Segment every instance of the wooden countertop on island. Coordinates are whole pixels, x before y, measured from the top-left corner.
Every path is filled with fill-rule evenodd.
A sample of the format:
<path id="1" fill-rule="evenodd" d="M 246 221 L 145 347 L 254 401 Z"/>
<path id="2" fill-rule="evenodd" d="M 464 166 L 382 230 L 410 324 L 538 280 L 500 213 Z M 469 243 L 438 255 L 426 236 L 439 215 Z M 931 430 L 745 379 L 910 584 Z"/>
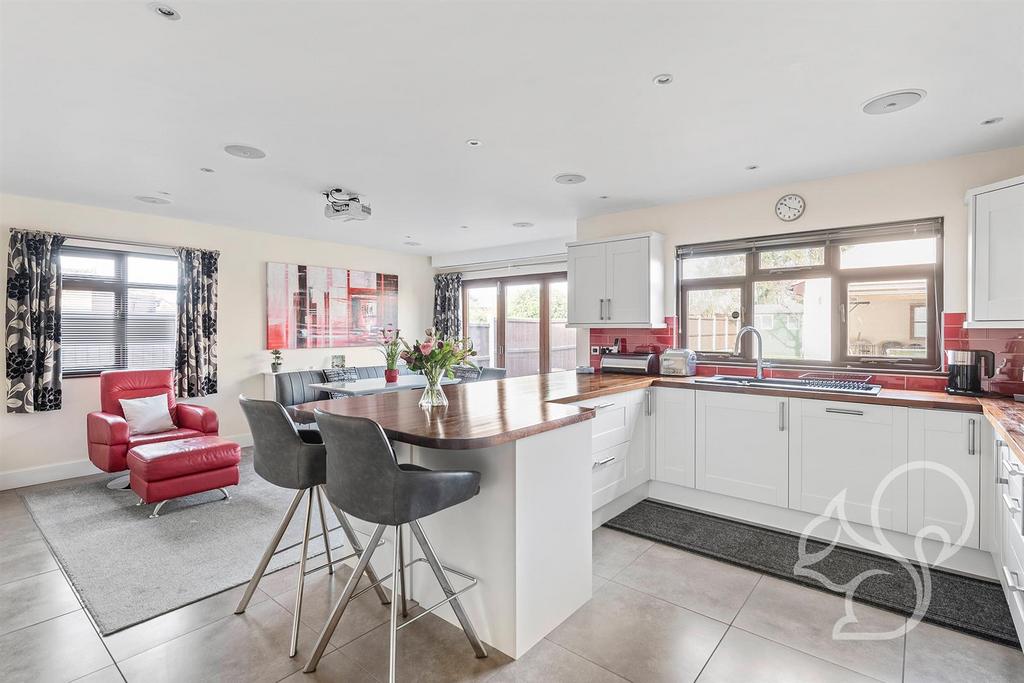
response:
<path id="1" fill-rule="evenodd" d="M 371 418 L 378 422 L 392 440 L 431 448 L 456 450 L 491 447 L 592 418 L 593 410 L 566 404 L 649 387 L 678 387 L 709 391 L 742 392 L 823 400 L 962 411 L 983 413 L 983 402 L 991 402 L 992 407 L 984 411 L 991 420 L 1001 419 L 1014 423 L 1006 430 L 1019 434 L 1018 453 L 1024 460 L 1024 433 L 1015 430 L 1024 418 L 1024 409 L 1015 407 L 1013 400 L 960 397 L 938 392 L 883 389 L 877 396 L 719 386 L 699 383 L 695 377 L 674 377 L 600 373 L 579 375 L 570 371 L 444 387 L 450 405 L 445 408 L 422 409 L 417 405 L 421 392 L 415 390 L 314 402 L 299 405 L 292 408 L 299 421 L 312 422 L 315 408 L 331 413 Z M 1017 417 L 1009 417 L 1013 410 L 1018 411 Z"/>

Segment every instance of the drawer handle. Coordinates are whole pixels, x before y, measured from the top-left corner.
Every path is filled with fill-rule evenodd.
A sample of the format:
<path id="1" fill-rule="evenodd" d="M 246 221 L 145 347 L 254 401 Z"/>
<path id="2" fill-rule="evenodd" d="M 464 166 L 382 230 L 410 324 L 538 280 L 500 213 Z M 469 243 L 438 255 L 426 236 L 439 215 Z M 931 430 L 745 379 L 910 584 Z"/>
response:
<path id="1" fill-rule="evenodd" d="M 1024 588 L 1018 584 L 1014 577 L 1015 572 L 1011 572 L 1005 565 L 1002 568 L 1007 586 L 1011 591 L 1018 592 L 1024 592 Z"/>
<path id="2" fill-rule="evenodd" d="M 1011 514 L 1016 514 L 1022 510 L 1020 500 L 1016 498 L 1011 498 L 1007 493 L 1002 494 L 1005 505 Z"/>
<path id="3" fill-rule="evenodd" d="M 593 468 L 595 469 L 599 467 L 610 463 L 616 460 L 616 456 L 609 456 L 609 457 L 593 462 Z"/>
<path id="4" fill-rule="evenodd" d="M 1002 460 L 1001 463 L 1003 469 L 1009 477 L 1024 477 L 1024 469 L 1015 463 L 1010 462 L 1006 460 Z"/>
<path id="5" fill-rule="evenodd" d="M 826 408 L 825 413 L 841 414 L 845 415 L 862 416 L 864 415 L 864 411 L 860 410 L 849 409 L 833 408 Z"/>
<path id="6" fill-rule="evenodd" d="M 611 402 L 607 403 L 600 404 L 593 406 L 593 410 L 600 410 L 606 408 L 612 407 L 616 404 L 614 402 Z"/>

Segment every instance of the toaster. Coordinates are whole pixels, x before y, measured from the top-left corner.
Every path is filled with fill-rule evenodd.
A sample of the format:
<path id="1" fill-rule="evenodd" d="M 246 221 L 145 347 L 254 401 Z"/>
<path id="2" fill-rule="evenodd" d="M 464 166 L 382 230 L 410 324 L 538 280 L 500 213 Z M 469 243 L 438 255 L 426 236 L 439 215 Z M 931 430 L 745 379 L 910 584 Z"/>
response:
<path id="1" fill-rule="evenodd" d="M 696 352 L 689 349 L 667 349 L 660 355 L 660 370 L 662 375 L 691 376 L 696 374 Z"/>

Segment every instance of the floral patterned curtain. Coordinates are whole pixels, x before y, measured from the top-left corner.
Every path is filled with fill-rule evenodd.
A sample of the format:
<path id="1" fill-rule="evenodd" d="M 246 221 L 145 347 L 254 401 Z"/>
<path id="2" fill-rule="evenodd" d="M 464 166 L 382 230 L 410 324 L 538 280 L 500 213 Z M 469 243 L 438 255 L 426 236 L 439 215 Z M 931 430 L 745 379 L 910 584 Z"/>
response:
<path id="1" fill-rule="evenodd" d="M 462 336 L 461 304 L 462 294 L 462 273 L 443 273 L 435 275 L 435 292 L 433 325 L 439 339 L 458 338 Z"/>
<path id="2" fill-rule="evenodd" d="M 8 255 L 6 309 L 6 337 L 7 413 L 27 413 L 59 410 L 61 406 L 60 319 L 61 280 L 59 254 L 66 237 L 56 234 L 11 229 Z"/>
<path id="3" fill-rule="evenodd" d="M 177 332 L 175 374 L 176 393 L 180 397 L 194 397 L 217 393 L 217 314 L 218 252 L 186 248 L 175 248 L 179 263 L 178 272 Z"/>

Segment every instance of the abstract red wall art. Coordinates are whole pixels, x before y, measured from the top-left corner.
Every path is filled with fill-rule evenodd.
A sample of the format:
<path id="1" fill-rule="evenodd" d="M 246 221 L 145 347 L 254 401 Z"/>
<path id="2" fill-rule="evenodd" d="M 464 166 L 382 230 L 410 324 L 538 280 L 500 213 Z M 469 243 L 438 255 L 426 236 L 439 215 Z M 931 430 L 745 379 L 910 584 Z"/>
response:
<path id="1" fill-rule="evenodd" d="M 398 276 L 374 272 L 269 262 L 267 268 L 267 349 L 326 348 L 375 345 L 379 340 L 379 330 L 386 326 L 397 326 Z"/>

